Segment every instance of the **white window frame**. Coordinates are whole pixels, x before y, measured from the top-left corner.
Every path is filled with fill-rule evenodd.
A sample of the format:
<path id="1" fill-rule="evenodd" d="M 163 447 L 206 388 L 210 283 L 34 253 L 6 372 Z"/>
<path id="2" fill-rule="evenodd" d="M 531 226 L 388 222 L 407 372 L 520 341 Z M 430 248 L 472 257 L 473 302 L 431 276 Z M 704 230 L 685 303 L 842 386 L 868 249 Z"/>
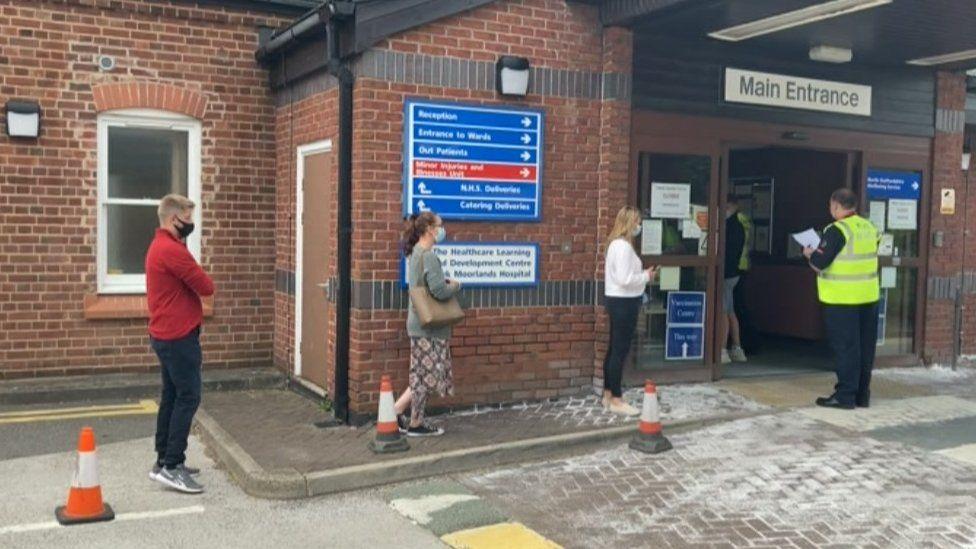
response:
<path id="1" fill-rule="evenodd" d="M 302 260 L 304 241 L 303 233 L 304 193 L 302 184 L 304 179 L 304 160 L 306 156 L 328 153 L 332 151 L 332 139 L 327 139 L 297 146 L 296 152 L 296 199 L 295 206 L 296 210 L 295 221 L 296 232 L 295 245 L 295 323 L 294 376 L 302 376 L 302 357 L 301 353 L 302 337 L 303 297 L 303 264 Z"/>
<path id="2" fill-rule="evenodd" d="M 193 219 L 196 231 L 187 239 L 187 248 L 199 262 L 202 230 L 201 177 L 201 123 L 193 118 L 168 112 L 146 109 L 124 109 L 100 114 L 97 121 L 97 272 L 98 294 L 144 294 L 146 290 L 145 275 L 109 275 L 107 267 L 108 242 L 107 213 L 108 205 L 158 205 L 160 199 L 109 199 L 108 194 L 108 136 L 110 127 L 123 127 L 161 129 L 188 132 L 187 168 L 187 196 L 198 206 L 194 208 Z"/>

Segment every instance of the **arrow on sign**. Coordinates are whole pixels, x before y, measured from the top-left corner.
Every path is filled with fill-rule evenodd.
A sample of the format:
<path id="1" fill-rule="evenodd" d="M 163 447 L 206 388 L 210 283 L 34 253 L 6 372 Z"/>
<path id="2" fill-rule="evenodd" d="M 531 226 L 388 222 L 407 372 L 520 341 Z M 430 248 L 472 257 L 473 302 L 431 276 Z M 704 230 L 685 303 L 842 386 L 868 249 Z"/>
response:
<path id="1" fill-rule="evenodd" d="M 424 201 L 420 200 L 417 204 L 418 208 L 422 211 L 428 211 L 428 209 Z"/>
<path id="2" fill-rule="evenodd" d="M 913 182 L 912 186 L 913 190 L 917 190 L 919 189 L 919 185 L 918 182 Z"/>
<path id="3" fill-rule="evenodd" d="M 523 178 L 527 178 L 530 174 L 531 172 L 526 168 L 522 168 L 519 172 L 519 173 Z"/>
<path id="4" fill-rule="evenodd" d="M 688 356 L 688 350 L 689 346 L 687 342 L 686 342 L 682 344 L 682 358 L 687 358 Z"/>
<path id="5" fill-rule="evenodd" d="M 424 182 L 422 182 L 418 185 L 418 189 L 421 194 L 431 194 L 431 191 L 429 190 Z"/>
<path id="6" fill-rule="evenodd" d="M 522 125 L 527 128 L 532 125 L 531 124 L 531 119 L 527 117 L 523 117 L 521 121 Z"/>
<path id="7" fill-rule="evenodd" d="M 527 134 L 523 134 L 521 137 L 521 141 L 525 144 L 529 144 L 531 141 L 531 137 Z"/>
<path id="8" fill-rule="evenodd" d="M 530 153 L 526 151 L 523 151 L 520 156 L 523 161 L 528 161 L 531 157 Z"/>

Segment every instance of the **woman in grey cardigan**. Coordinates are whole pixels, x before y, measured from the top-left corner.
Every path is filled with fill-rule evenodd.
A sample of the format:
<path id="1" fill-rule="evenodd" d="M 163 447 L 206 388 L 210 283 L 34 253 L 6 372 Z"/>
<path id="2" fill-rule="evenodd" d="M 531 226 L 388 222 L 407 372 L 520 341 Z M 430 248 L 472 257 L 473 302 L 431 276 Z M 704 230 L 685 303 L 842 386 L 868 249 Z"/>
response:
<path id="1" fill-rule="evenodd" d="M 440 396 L 453 394 L 453 379 L 449 340 L 451 336 L 452 327 L 425 328 L 420 323 L 412 303 L 408 307 L 407 331 L 410 338 L 410 358 L 409 387 L 396 402 L 395 407 L 401 431 L 410 437 L 440 436 L 445 432 L 442 428 L 434 427 L 425 421 L 424 409 L 430 392 L 434 391 Z M 434 244 L 443 241 L 446 235 L 441 218 L 431 212 L 411 215 L 405 222 L 403 233 L 403 250 L 407 258 L 407 277 L 410 288 L 426 285 L 433 297 L 439 300 L 446 300 L 455 295 L 460 289 L 459 281 L 445 279 L 439 258 L 432 250 Z M 403 414 L 409 405 L 412 410 L 409 419 Z"/>

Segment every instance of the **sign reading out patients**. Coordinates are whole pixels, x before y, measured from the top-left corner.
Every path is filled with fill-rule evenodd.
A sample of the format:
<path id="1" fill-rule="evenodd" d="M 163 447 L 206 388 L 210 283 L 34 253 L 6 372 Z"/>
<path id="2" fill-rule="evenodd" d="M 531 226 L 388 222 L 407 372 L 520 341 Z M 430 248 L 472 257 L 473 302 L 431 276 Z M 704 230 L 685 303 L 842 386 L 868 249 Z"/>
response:
<path id="1" fill-rule="evenodd" d="M 407 101 L 405 107 L 404 142 L 404 210 L 407 215 L 431 210 L 445 219 L 476 221 L 539 221 L 541 212 L 541 176 L 544 121 L 542 111 L 521 108 L 485 107 L 456 104 Z"/>
<path id="2" fill-rule="evenodd" d="M 446 278 L 460 281 L 462 285 L 467 287 L 530 286 L 537 285 L 539 280 L 539 246 L 535 243 L 486 243 L 464 242 L 446 242 L 435 245 L 434 250 L 440 260 Z M 404 259 L 402 284 L 406 286 L 406 263 Z"/>
<path id="3" fill-rule="evenodd" d="M 725 68 L 725 101 L 797 109 L 821 111 L 862 116 L 870 116 L 872 87 L 863 85 L 797 77 L 793 76 L 730 68 Z"/>

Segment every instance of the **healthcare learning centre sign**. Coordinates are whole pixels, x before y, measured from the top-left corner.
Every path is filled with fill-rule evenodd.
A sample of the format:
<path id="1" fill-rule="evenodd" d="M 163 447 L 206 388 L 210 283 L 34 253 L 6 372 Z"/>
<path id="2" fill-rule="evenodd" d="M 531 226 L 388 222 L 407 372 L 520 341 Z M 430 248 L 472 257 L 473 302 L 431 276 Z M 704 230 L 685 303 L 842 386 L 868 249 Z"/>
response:
<path id="1" fill-rule="evenodd" d="M 534 243 L 478 242 L 445 242 L 434 245 L 433 250 L 440 259 L 445 278 L 459 281 L 465 287 L 519 287 L 536 286 L 539 281 L 539 245 Z M 401 285 L 407 286 L 406 257 L 401 262 Z"/>
<path id="2" fill-rule="evenodd" d="M 406 215 L 432 210 L 446 220 L 489 221 L 539 221 L 541 217 L 541 178 L 544 118 L 541 111 L 530 109 L 412 101 L 405 102 L 404 145 L 404 211 Z"/>

